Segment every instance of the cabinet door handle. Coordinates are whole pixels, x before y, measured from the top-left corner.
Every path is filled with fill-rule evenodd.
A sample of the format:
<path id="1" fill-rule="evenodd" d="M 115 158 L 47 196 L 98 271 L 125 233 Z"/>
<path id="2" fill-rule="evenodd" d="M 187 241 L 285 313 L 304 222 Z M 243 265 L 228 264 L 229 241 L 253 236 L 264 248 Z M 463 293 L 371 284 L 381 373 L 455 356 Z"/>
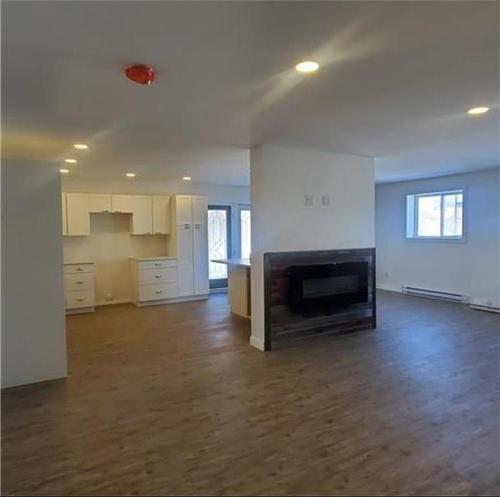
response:
<path id="1" fill-rule="evenodd" d="M 77 298 L 76 300 L 79 302 L 81 302 L 85 301 L 85 298 Z"/>
<path id="2" fill-rule="evenodd" d="M 156 294 L 161 294 L 162 292 L 162 290 L 158 290 L 157 289 Z"/>
<path id="3" fill-rule="evenodd" d="M 80 272 L 83 271 L 83 268 L 76 268 L 76 271 Z"/>
<path id="4" fill-rule="evenodd" d="M 79 284 L 80 285 L 84 283 L 84 281 L 80 280 L 76 281 L 75 280 L 75 284 Z"/>
<path id="5" fill-rule="evenodd" d="M 159 279 L 163 276 L 160 275 L 155 275 L 155 278 Z"/>
<path id="6" fill-rule="evenodd" d="M 154 263 L 155 266 L 160 267 L 161 265 L 161 263 Z"/>

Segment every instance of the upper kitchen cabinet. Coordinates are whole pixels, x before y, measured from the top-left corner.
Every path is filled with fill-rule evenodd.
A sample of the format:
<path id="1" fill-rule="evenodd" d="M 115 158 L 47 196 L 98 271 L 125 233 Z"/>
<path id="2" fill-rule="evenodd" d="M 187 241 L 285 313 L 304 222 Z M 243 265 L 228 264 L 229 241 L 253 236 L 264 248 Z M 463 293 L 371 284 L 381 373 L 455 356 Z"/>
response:
<path id="1" fill-rule="evenodd" d="M 193 223 L 192 218 L 192 196 L 186 195 L 176 195 L 175 198 L 175 221 L 176 225 L 182 225 L 187 224 L 191 225 Z"/>
<path id="2" fill-rule="evenodd" d="M 72 236 L 85 236 L 90 234 L 89 202 L 89 196 L 85 193 L 66 193 L 66 207 L 67 229 L 67 235 Z"/>
<path id="3" fill-rule="evenodd" d="M 89 199 L 89 213 L 106 213 L 112 211 L 112 205 L 111 194 L 94 194 L 92 193 L 88 195 Z"/>
<path id="4" fill-rule="evenodd" d="M 174 200 L 175 204 L 175 225 L 185 225 L 189 224 L 194 225 L 205 225 L 207 222 L 207 198 L 201 196 L 181 195 L 177 195 Z"/>
<path id="5" fill-rule="evenodd" d="M 149 235 L 153 234 L 153 199 L 151 196 L 143 195 L 133 195 L 132 224 L 131 234 L 138 235 Z"/>
<path id="6" fill-rule="evenodd" d="M 207 203 L 207 198 L 199 196 L 192 196 L 192 223 L 195 225 L 207 225 L 207 211 L 208 207 Z"/>
<path id="7" fill-rule="evenodd" d="M 111 202 L 112 212 L 117 213 L 128 213 L 132 214 L 134 212 L 135 202 L 135 195 L 120 195 L 122 194 L 114 195 L 114 193 L 111 197 Z"/>
<path id="8" fill-rule="evenodd" d="M 168 234 L 170 231 L 170 196 L 153 196 L 153 234 Z"/>

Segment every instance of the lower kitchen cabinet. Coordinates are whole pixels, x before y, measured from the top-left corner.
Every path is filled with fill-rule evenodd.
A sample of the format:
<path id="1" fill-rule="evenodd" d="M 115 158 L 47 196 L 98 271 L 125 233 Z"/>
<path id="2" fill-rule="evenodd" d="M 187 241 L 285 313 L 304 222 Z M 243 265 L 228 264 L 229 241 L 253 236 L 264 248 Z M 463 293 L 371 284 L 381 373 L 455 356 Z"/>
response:
<path id="1" fill-rule="evenodd" d="M 176 258 L 165 257 L 161 258 L 131 258 L 130 262 L 131 266 L 131 270 L 133 293 L 133 302 L 138 306 L 164 302 L 165 300 L 179 298 L 179 290 L 178 266 Z"/>
<path id="2" fill-rule="evenodd" d="M 95 275 L 95 265 L 91 262 L 82 262 L 78 263 L 64 263 L 64 270 L 65 309 L 67 313 L 92 312 L 95 308 L 95 287 L 94 283 Z"/>

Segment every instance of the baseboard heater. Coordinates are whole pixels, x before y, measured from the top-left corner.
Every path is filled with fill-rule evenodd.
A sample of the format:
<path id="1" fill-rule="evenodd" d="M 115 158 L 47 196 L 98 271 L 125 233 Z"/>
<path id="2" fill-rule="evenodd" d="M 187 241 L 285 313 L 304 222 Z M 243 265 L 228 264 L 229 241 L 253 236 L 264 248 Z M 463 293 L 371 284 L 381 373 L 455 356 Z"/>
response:
<path id="1" fill-rule="evenodd" d="M 456 293 L 440 291 L 428 289 L 409 286 L 402 286 L 402 292 L 409 295 L 452 302 L 463 303 L 467 303 L 469 298 L 465 295 Z"/>
<path id="2" fill-rule="evenodd" d="M 500 314 L 500 308 L 492 306 L 485 305 L 471 304 L 470 303 L 470 308 L 477 310 L 479 310 L 497 313 Z"/>

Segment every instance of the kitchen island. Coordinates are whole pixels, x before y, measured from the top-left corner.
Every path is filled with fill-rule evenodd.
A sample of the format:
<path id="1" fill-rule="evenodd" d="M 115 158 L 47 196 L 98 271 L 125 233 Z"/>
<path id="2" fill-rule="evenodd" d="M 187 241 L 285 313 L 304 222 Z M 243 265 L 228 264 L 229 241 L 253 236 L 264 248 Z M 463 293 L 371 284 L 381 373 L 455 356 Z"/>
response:
<path id="1" fill-rule="evenodd" d="M 211 261 L 217 263 L 228 265 L 228 295 L 232 313 L 245 318 L 250 318 L 251 314 L 251 310 L 250 301 L 251 297 L 250 276 L 250 259 L 217 259 Z"/>

